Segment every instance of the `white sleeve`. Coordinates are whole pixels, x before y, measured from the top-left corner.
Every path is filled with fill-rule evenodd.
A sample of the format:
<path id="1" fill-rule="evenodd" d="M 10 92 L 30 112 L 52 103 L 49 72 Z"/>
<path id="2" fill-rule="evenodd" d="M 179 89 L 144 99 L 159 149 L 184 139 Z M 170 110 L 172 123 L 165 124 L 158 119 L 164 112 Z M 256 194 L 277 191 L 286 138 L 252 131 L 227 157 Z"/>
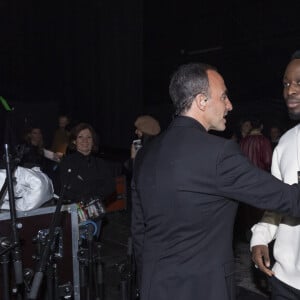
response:
<path id="1" fill-rule="evenodd" d="M 276 238 L 277 229 L 278 227 L 277 225 L 261 222 L 260 222 L 256 224 L 251 228 L 252 233 L 252 237 L 250 243 L 250 250 L 253 246 L 260 245 L 268 245 L 272 240 Z"/>
<path id="2" fill-rule="evenodd" d="M 273 152 L 272 159 L 271 171 L 272 175 L 276 177 L 277 178 L 282 181 L 282 177 L 279 166 L 279 159 L 278 150 L 277 150 L 278 148 L 276 147 Z"/>
<path id="3" fill-rule="evenodd" d="M 263 222 L 260 222 L 256 224 L 251 228 L 252 234 L 252 235 L 250 243 L 250 250 L 253 246 L 260 245 L 268 245 L 272 240 L 276 238 L 276 235 L 278 227 L 277 225 Z M 280 180 L 282 180 L 281 172 L 280 171 L 279 164 L 278 151 L 276 146 L 273 152 L 272 159 L 271 174 Z"/>

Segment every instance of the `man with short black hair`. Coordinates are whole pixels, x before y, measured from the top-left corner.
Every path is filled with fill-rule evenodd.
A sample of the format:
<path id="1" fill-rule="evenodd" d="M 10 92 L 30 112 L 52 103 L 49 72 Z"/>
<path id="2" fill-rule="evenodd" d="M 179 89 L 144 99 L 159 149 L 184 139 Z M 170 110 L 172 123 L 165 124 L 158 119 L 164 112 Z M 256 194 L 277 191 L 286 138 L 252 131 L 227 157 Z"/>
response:
<path id="1" fill-rule="evenodd" d="M 232 110 L 232 105 L 227 95 L 227 88 L 221 75 L 213 66 L 193 63 L 180 66 L 171 79 L 169 90 L 177 115 L 169 126 L 167 130 L 155 138 L 146 146 L 139 150 L 135 159 L 132 187 L 132 237 L 140 282 L 141 300 L 193 300 L 197 299 L 210 300 L 235 300 L 235 272 L 232 246 L 233 224 L 239 200 L 261 208 L 276 210 L 286 214 L 300 216 L 300 187 L 296 185 L 290 186 L 281 182 L 266 172 L 257 168 L 242 154 L 238 145 L 233 141 L 208 133 L 209 130 L 225 131 L 227 114 Z"/>
<path id="2" fill-rule="evenodd" d="M 296 300 L 300 299 L 300 218 L 289 217 L 285 215 L 267 211 L 259 222 L 252 229 L 251 247 L 253 260 L 260 270 L 270 276 L 270 284 L 272 292 L 272 300 Z M 273 175 L 287 184 L 299 183 L 300 173 L 300 159 L 299 161 L 300 142 L 299 137 L 300 123 L 285 133 L 280 139 L 278 144 L 274 150 L 271 170 Z M 296 51 L 292 56 L 291 60 L 287 66 L 283 79 L 283 94 L 288 110 L 290 118 L 294 120 L 300 120 L 300 51 Z M 275 239 L 273 255 L 276 261 L 271 271 L 268 244 Z"/>

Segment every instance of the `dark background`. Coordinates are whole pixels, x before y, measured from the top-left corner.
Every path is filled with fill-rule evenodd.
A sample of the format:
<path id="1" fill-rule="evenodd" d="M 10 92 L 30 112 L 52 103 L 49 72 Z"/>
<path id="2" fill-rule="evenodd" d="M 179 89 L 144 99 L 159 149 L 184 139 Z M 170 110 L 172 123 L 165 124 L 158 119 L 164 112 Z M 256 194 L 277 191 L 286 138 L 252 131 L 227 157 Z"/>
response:
<path id="1" fill-rule="evenodd" d="M 75 121 L 87 121 L 95 127 L 100 136 L 102 145 L 115 149 L 128 149 L 134 136 L 134 120 L 140 113 L 153 114 L 161 123 L 163 129 L 172 118 L 173 109 L 168 95 L 168 83 L 171 74 L 179 64 L 192 61 L 201 61 L 215 65 L 224 76 L 234 108 L 228 119 L 229 130 L 241 117 L 254 114 L 262 116 L 267 124 L 276 121 L 289 125 L 282 97 L 282 74 L 291 54 L 300 47 L 300 23 L 299 19 L 300 1 L 275 2 L 266 0 L 239 1 L 235 0 L 219 1 L 203 1 L 113 0 L 109 1 L 95 0 L 51 1 L 29 0 L 0 0 L 0 93 L 14 108 L 14 112 L 8 113 L 0 107 L 1 131 L 8 114 L 18 131 L 33 122 L 42 127 L 46 143 L 50 143 L 57 121 L 58 114 L 62 112 L 70 113 Z"/>

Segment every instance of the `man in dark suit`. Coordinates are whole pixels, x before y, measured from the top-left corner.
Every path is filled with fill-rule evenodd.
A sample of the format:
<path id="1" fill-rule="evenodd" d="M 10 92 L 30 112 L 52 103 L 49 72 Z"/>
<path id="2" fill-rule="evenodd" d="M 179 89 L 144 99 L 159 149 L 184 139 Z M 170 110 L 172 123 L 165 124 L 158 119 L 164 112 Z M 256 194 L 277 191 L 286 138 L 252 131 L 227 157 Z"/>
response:
<path id="1" fill-rule="evenodd" d="M 173 75 L 169 88 L 171 97 L 176 109 L 177 116 L 167 130 L 138 152 L 135 161 L 132 185 L 133 190 L 132 231 L 134 250 L 140 282 L 141 300 L 235 300 L 234 265 L 232 247 L 233 224 L 239 201 L 261 208 L 274 210 L 291 215 L 300 216 L 300 187 L 296 185 L 288 186 L 266 172 L 257 168 L 242 154 L 238 145 L 234 142 L 208 133 L 209 130 L 224 131 L 226 122 L 225 117 L 232 107 L 223 78 L 214 67 L 203 64 L 187 64 L 181 66 Z"/>

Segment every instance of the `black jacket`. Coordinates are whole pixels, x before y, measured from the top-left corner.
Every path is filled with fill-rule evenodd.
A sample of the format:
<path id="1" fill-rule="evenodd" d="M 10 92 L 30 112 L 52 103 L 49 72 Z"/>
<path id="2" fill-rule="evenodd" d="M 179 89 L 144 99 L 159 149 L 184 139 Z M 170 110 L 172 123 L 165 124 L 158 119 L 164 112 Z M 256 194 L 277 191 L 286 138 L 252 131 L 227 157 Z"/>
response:
<path id="1" fill-rule="evenodd" d="M 105 197 L 113 193 L 115 186 L 115 182 L 112 175 L 112 171 L 107 162 L 100 158 L 93 155 L 86 156 L 77 151 L 64 157 L 60 163 L 59 168 L 61 182 L 61 186 L 66 186 L 63 198 L 73 202 L 86 201 L 93 197 Z"/>
<path id="2" fill-rule="evenodd" d="M 235 142 L 210 134 L 194 119 L 187 117 L 178 117 L 172 122 L 167 131 L 152 141 L 149 146 L 141 149 L 135 159 L 132 187 L 132 231 L 134 250 L 141 279 L 141 300 L 205 300 L 235 300 L 234 289 L 235 283 L 232 245 L 233 225 L 238 204 L 238 200 L 260 208 L 279 211 L 283 213 L 300 216 L 300 188 L 297 184 L 289 187 L 266 172 L 254 167 L 241 152 L 239 147 Z"/>

